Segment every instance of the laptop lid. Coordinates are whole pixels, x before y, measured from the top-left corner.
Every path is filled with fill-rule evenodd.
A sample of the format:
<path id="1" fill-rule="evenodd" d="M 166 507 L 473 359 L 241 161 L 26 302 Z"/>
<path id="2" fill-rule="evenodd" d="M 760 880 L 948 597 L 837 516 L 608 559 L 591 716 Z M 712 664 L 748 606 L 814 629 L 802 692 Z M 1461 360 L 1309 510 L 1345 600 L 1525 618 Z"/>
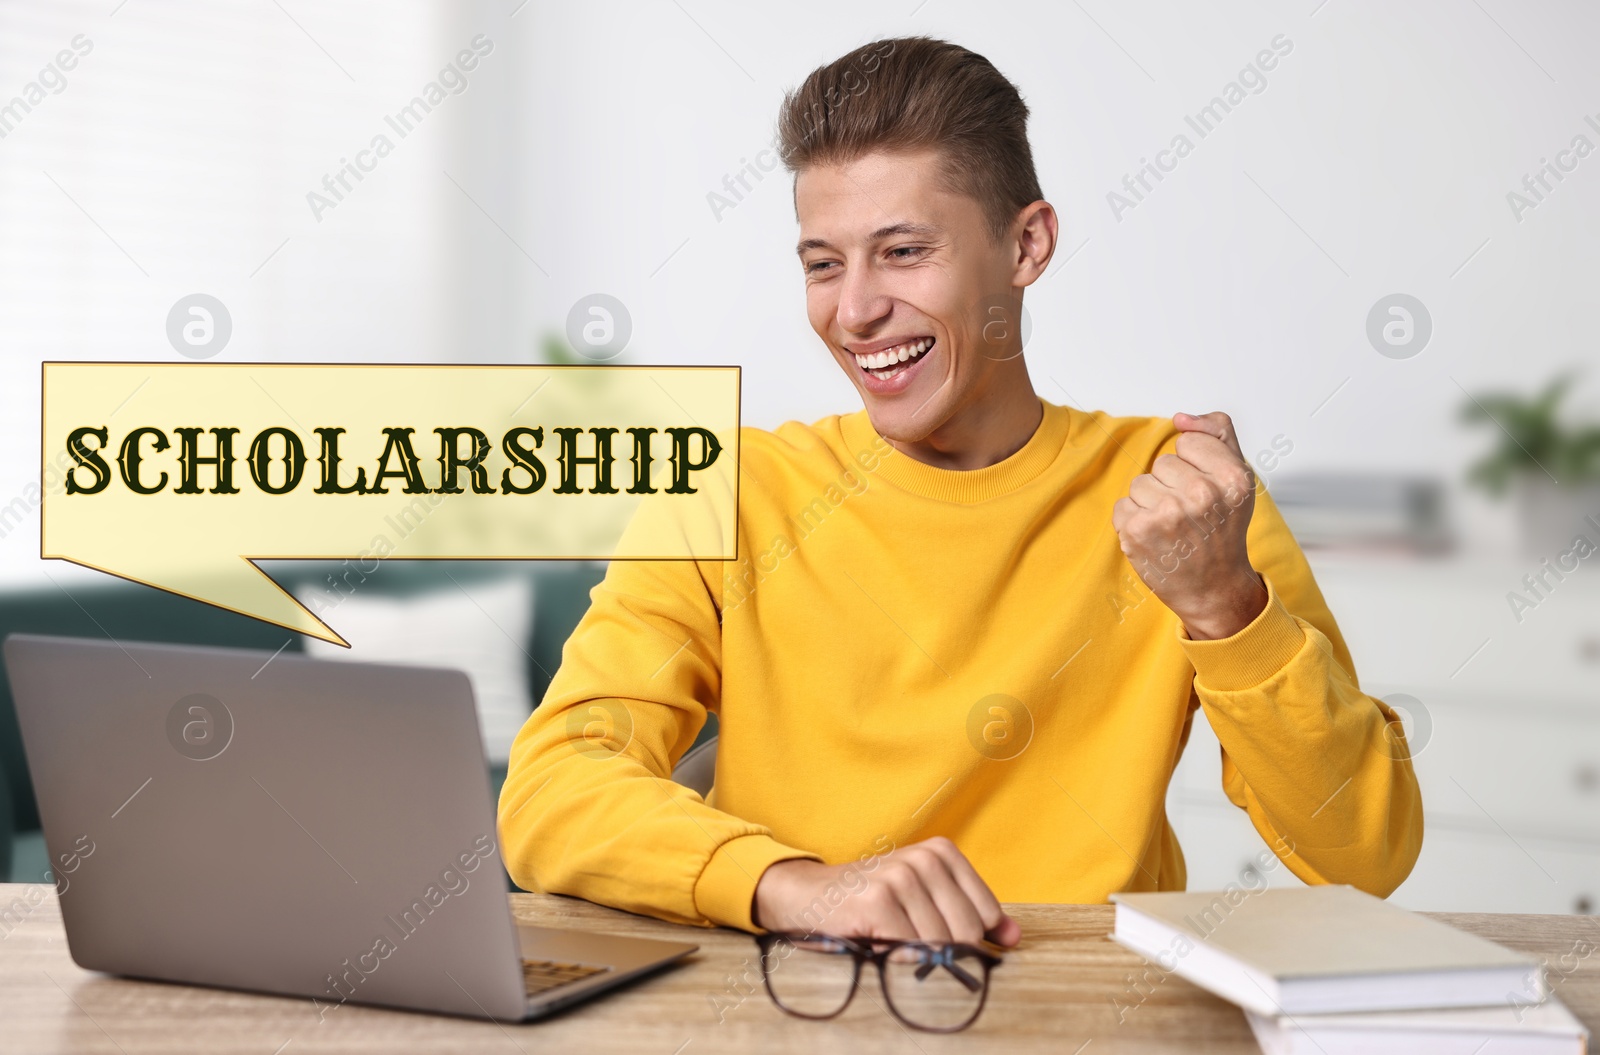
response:
<path id="1" fill-rule="evenodd" d="M 358 1002 L 519 1021 L 527 1007 L 470 682 L 459 670 L 315 660 L 293 653 L 10 635 L 4 652 L 72 956 L 81 967 L 115 974 L 311 997 L 325 1005 Z"/>

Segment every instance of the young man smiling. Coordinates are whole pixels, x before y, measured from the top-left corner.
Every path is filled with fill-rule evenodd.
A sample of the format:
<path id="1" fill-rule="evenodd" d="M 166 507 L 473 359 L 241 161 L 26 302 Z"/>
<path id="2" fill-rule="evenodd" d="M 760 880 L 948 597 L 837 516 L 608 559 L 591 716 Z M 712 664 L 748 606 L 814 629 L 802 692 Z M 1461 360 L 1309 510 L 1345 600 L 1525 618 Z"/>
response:
<path id="1" fill-rule="evenodd" d="M 784 164 L 792 173 L 809 323 L 862 396 L 864 410 L 743 434 L 739 562 L 612 562 L 545 696 L 515 742 L 499 808 L 505 860 L 518 883 L 682 922 L 933 940 L 1019 940 L 1000 902 L 1102 902 L 1114 891 L 1183 889 L 1185 860 L 1164 811 L 1165 790 L 1200 706 L 1223 746 L 1222 786 L 1295 876 L 1388 894 L 1409 874 L 1423 839 L 1421 800 L 1395 713 L 1359 689 L 1350 656 L 1296 543 L 1251 473 L 1226 415 L 1118 418 L 1045 402 L 1032 388 L 1016 325 L 1024 289 L 1043 275 L 1057 247 L 1058 219 L 1037 185 L 1018 91 L 982 57 L 940 40 L 909 38 L 871 43 L 813 72 L 785 102 L 779 125 Z M 714 789 L 704 800 L 669 777 L 711 711 L 721 718 Z M 805 514 L 844 477 L 861 482 L 822 519 Z M 872 880 L 847 899 L 829 893 L 870 859 Z M 612 729 L 603 751 L 582 734 L 595 718 Z"/>

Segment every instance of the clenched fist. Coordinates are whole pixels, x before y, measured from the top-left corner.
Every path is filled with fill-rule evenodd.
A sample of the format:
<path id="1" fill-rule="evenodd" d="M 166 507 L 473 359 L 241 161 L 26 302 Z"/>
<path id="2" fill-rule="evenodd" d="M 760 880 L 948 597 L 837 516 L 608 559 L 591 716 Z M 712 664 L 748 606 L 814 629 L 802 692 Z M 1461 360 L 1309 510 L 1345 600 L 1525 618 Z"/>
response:
<path id="1" fill-rule="evenodd" d="M 1201 415 L 1178 414 L 1173 420 L 1180 433 L 1174 454 L 1163 455 L 1152 465 L 1152 472 L 1135 478 L 1128 497 L 1119 500 L 1113 508 L 1113 523 L 1125 555 L 1146 586 L 1182 620 L 1191 640 L 1228 638 L 1246 627 L 1264 609 L 1268 595 L 1265 585 L 1251 565 L 1247 549 L 1247 531 L 1254 508 L 1255 478 L 1243 455 L 1230 418 L 1224 413 Z"/>

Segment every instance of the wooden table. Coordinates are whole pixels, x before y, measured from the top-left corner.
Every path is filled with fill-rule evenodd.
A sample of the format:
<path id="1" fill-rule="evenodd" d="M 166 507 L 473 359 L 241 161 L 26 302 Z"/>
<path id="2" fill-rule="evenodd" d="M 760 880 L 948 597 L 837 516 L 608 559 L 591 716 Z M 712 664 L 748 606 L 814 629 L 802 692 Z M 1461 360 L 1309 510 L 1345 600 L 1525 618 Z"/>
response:
<path id="1" fill-rule="evenodd" d="M 995 973 L 988 1006 L 979 1021 L 964 1033 L 947 1036 L 906 1031 L 882 1008 L 876 987 L 861 991 L 842 1018 L 829 1022 L 804 1022 L 777 1011 L 761 987 L 753 940 L 739 931 L 682 928 L 563 897 L 512 894 L 515 913 L 524 922 L 698 942 L 702 950 L 684 964 L 540 1023 L 509 1025 L 344 1005 L 319 1020 L 310 1001 L 119 979 L 82 971 L 71 962 L 53 893 L 24 913 L 5 911 L 28 887 L 0 884 L 0 1052 L 189 1052 L 299 1055 L 303 1052 L 648 1052 L 671 1055 L 724 1051 L 752 1052 L 907 1053 L 1015 1051 L 1099 1055 L 1116 1052 L 1254 1053 L 1258 1050 L 1237 1008 L 1153 967 L 1109 940 L 1110 906 L 1008 905 L 1023 928 L 1024 942 Z M 1600 918 L 1579 916 L 1433 914 L 1446 922 L 1545 958 L 1556 993 L 1600 1037 Z"/>

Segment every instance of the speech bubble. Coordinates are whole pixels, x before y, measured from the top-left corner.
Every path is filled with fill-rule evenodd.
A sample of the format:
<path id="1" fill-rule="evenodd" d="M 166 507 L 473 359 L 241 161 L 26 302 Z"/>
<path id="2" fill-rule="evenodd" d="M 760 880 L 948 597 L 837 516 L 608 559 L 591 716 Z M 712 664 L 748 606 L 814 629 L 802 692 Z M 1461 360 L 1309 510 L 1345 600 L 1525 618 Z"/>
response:
<path id="1" fill-rule="evenodd" d="M 41 507 L 41 558 L 69 561 L 343 645 L 349 644 L 253 563 L 264 559 L 736 559 L 739 438 L 739 367 L 357 365 L 51 362 L 43 364 L 42 462 L 72 466 L 64 488 L 44 496 Z"/>

